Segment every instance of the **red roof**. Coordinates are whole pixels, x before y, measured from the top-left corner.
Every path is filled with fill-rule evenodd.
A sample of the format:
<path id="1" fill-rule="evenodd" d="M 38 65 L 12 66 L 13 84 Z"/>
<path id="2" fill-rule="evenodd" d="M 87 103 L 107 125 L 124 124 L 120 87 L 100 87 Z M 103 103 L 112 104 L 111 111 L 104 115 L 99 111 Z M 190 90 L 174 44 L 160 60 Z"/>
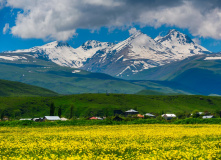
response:
<path id="1" fill-rule="evenodd" d="M 138 114 L 137 117 L 142 118 L 144 118 L 144 116 L 140 114 Z"/>
<path id="2" fill-rule="evenodd" d="M 95 117 L 91 117 L 90 120 L 97 120 L 99 118 Z"/>

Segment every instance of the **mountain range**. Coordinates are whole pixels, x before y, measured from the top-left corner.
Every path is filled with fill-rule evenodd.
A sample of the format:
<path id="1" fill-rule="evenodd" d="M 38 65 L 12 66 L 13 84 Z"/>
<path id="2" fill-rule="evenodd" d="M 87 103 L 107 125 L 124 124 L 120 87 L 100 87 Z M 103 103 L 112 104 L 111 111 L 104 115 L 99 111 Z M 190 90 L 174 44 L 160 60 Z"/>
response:
<path id="1" fill-rule="evenodd" d="M 43 58 L 53 62 L 61 66 L 64 66 L 81 69 L 93 72 L 99 72 L 108 74 L 112 76 L 123 78 L 128 77 L 135 75 L 141 71 L 160 66 L 176 61 L 179 61 L 191 56 L 198 55 L 206 53 L 211 53 L 210 51 L 192 41 L 190 37 L 173 29 L 169 31 L 169 32 L 166 36 L 162 37 L 159 36 L 154 39 L 139 31 L 137 31 L 134 33 L 127 39 L 123 41 L 116 44 L 107 42 L 100 42 L 92 40 L 86 42 L 76 49 L 72 48 L 69 44 L 55 41 L 42 46 L 32 47 L 34 48 L 29 49 L 13 51 L 9 53 L 28 53 L 33 55 L 37 58 Z"/>
<path id="2" fill-rule="evenodd" d="M 73 48 L 68 43 L 55 41 L 41 46 L 37 46 L 29 49 L 10 51 L 0 53 L 0 65 L 9 65 L 14 71 L 18 69 L 13 67 L 29 68 L 25 73 L 16 78 L 11 75 L 7 77 L 8 73 L 3 72 L 0 78 L 5 79 L 18 81 L 36 85 L 50 89 L 59 93 L 67 94 L 91 92 L 95 93 L 100 91 L 110 90 L 115 93 L 135 93 L 147 89 L 153 90 L 159 92 L 189 94 L 202 94 L 206 95 L 215 94 L 221 94 L 218 88 L 221 77 L 221 72 L 219 69 L 221 65 L 220 61 L 221 53 L 214 54 L 202 46 L 196 43 L 188 36 L 174 29 L 169 31 L 167 35 L 163 37 L 159 36 L 153 39 L 140 31 L 136 31 L 127 39 L 119 43 L 101 42 L 93 40 L 89 40 L 77 48 Z M 62 84 L 67 87 L 59 88 L 50 84 L 51 88 L 48 85 L 49 82 L 55 81 L 51 76 L 52 73 L 58 81 L 54 82 L 57 85 Z M 33 78 L 26 79 L 29 74 L 31 78 L 34 72 L 41 75 L 34 80 Z M 85 79 L 91 82 L 84 86 Z M 25 70 L 21 70 L 16 73 L 21 74 Z M 37 78 L 42 77 L 42 79 Z"/>

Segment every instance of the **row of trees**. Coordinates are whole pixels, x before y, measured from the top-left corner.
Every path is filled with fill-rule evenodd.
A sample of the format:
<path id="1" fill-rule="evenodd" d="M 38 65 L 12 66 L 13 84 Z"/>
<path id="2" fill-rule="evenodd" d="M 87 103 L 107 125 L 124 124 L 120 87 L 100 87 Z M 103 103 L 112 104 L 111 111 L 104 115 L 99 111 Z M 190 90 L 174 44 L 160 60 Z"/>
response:
<path id="1" fill-rule="evenodd" d="M 56 108 L 54 103 L 53 101 L 50 105 L 50 116 L 55 116 L 55 110 Z M 70 119 L 73 118 L 73 111 L 74 107 L 75 106 L 71 105 L 70 110 L 70 118 L 69 116 Z M 58 108 L 58 112 L 57 112 L 59 117 L 61 117 L 62 113 L 62 108 L 60 105 Z"/>

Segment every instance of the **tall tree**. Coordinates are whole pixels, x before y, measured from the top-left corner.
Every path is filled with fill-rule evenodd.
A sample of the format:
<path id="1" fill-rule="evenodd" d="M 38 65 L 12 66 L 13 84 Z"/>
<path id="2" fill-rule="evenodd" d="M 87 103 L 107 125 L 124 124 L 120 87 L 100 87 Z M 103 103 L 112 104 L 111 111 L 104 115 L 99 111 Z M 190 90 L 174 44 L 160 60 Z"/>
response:
<path id="1" fill-rule="evenodd" d="M 50 105 L 50 116 L 54 116 L 55 110 L 55 106 L 53 101 Z"/>
<path id="2" fill-rule="evenodd" d="M 74 107 L 75 106 L 71 105 L 70 112 L 70 120 L 73 116 L 73 111 Z"/>
<path id="3" fill-rule="evenodd" d="M 62 111 L 61 106 L 59 106 L 58 111 L 58 116 L 61 117 Z"/>
<path id="4" fill-rule="evenodd" d="M 4 109 L 1 114 L 1 120 L 3 120 L 5 113 Z"/>

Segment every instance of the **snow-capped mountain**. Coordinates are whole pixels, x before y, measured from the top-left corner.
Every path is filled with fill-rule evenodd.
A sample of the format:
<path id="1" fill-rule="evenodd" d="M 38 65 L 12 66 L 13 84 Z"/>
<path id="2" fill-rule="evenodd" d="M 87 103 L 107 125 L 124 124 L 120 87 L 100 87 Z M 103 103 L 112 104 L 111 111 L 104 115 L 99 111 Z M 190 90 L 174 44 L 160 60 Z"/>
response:
<path id="1" fill-rule="evenodd" d="M 164 37 L 158 37 L 153 39 L 139 31 L 135 33 L 127 39 L 115 45 L 105 49 L 99 51 L 90 59 L 87 62 L 82 68 L 94 72 L 100 72 L 107 73 L 113 76 L 123 77 L 132 75 L 130 74 L 135 74 L 144 70 L 147 69 L 160 66 L 176 61 L 182 60 L 190 56 L 201 54 L 208 53 L 209 51 L 203 47 L 193 42 L 188 36 L 181 33 L 175 30 L 170 30 L 168 34 Z"/>
<path id="2" fill-rule="evenodd" d="M 100 42 L 92 40 L 86 42 L 76 49 L 65 43 L 55 41 L 42 46 L 34 47 L 30 49 L 13 51 L 10 53 L 31 53 L 30 55 L 34 56 L 37 58 L 44 58 L 62 66 L 66 66 L 83 69 L 88 71 L 105 73 L 110 75 L 124 78 L 150 68 L 161 66 L 175 61 L 179 61 L 191 56 L 198 55 L 206 53 L 210 53 L 210 51 L 192 41 L 188 36 L 175 30 L 170 30 L 166 36 L 162 37 L 159 36 L 154 39 L 139 31 L 136 31 L 135 33 L 125 40 L 116 44 L 105 42 Z"/>
<path id="3" fill-rule="evenodd" d="M 112 43 L 104 42 L 100 42 L 93 40 L 86 42 L 79 47 L 75 49 L 70 46 L 69 44 L 62 42 L 55 41 L 42 46 L 32 47 L 34 48 L 29 49 L 12 51 L 11 53 L 33 53 L 36 58 L 42 57 L 52 61 L 53 62 L 57 64 L 62 66 L 66 66 L 75 68 L 79 68 L 83 66 L 83 64 L 87 59 L 92 57 L 96 52 L 96 51 L 107 47 L 112 45 Z"/>
<path id="4" fill-rule="evenodd" d="M 212 53 L 205 48 L 194 42 L 193 41 L 190 37 L 174 29 L 171 29 L 167 35 L 163 37 L 159 36 L 155 38 L 155 42 L 156 41 L 160 43 L 166 47 L 170 48 L 172 52 L 176 54 L 177 58 L 182 57 L 182 56 L 186 57 L 198 54 L 208 53 Z"/>
<path id="5" fill-rule="evenodd" d="M 143 33 L 138 31 L 132 35 L 127 39 L 117 44 L 96 52 L 96 53 L 92 58 L 88 60 L 82 68 L 94 72 L 101 72 L 120 77 L 124 74 L 128 75 L 133 74 L 146 69 L 158 66 L 168 63 L 168 60 L 172 60 L 175 54 L 171 52 L 171 50 L 165 47 L 150 37 Z"/>

